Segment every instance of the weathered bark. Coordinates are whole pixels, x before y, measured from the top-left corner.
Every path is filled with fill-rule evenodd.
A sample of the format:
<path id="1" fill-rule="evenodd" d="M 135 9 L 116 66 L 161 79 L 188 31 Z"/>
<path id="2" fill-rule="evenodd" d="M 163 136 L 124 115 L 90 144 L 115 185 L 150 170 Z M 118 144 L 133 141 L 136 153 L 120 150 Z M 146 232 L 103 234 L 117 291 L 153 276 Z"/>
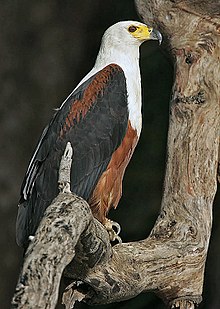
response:
<path id="1" fill-rule="evenodd" d="M 84 202 L 70 193 L 61 193 L 48 208 L 35 237 L 28 249 L 23 267 L 12 303 L 12 308 L 55 308 L 57 300 L 61 276 L 66 265 L 71 261 L 75 254 L 75 246 L 80 236 L 88 227 L 91 220 L 91 214 L 88 207 L 84 207 Z M 74 218 L 70 215 L 73 208 L 80 211 L 76 212 Z M 81 221 L 81 215 L 86 219 Z"/>
<path id="2" fill-rule="evenodd" d="M 218 39 L 220 30 L 219 1 L 143 0 L 136 0 L 137 7 L 144 21 L 158 27 L 165 35 L 176 64 L 175 81 L 171 103 L 170 122 L 168 137 L 167 163 L 161 212 L 149 237 L 143 241 L 119 244 L 111 249 L 103 227 L 92 218 L 87 204 L 67 192 L 65 196 L 59 195 L 55 202 L 49 209 L 28 252 L 18 288 L 32 292 L 31 277 L 36 280 L 42 266 L 40 255 L 34 258 L 32 252 L 36 247 L 50 258 L 42 259 L 48 266 L 49 274 L 60 278 L 62 269 L 75 257 L 64 273 L 76 282 L 69 290 L 66 297 L 71 303 L 72 291 L 84 291 L 84 301 L 90 304 L 103 304 L 132 298 L 142 292 L 155 291 L 171 308 L 192 308 L 201 301 L 204 271 L 212 223 L 212 204 L 216 191 L 219 139 L 219 85 L 220 75 L 219 60 L 220 48 Z M 38 269 L 32 273 L 30 266 L 38 258 Z M 40 280 L 34 285 L 34 293 L 43 289 L 38 286 Z M 14 302 L 22 301 L 18 289 Z M 48 229 L 44 230 L 44 220 L 50 220 Z M 65 203 L 66 207 L 58 206 L 57 202 Z M 49 293 L 51 289 L 45 287 L 45 292 Z M 49 213 L 51 209 L 54 214 L 53 218 Z M 55 273 L 51 266 L 58 268 Z M 39 236 L 41 232 L 48 236 Z M 71 204 L 65 201 L 70 198 Z M 40 308 L 55 308 L 47 306 Z M 62 229 L 57 225 L 61 223 Z"/>

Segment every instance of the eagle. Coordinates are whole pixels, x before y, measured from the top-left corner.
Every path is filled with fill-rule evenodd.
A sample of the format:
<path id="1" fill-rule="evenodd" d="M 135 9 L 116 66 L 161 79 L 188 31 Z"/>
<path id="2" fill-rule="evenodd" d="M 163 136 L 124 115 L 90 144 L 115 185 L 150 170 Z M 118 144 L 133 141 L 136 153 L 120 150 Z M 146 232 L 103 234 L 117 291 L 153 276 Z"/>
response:
<path id="1" fill-rule="evenodd" d="M 122 195 L 122 183 L 124 174 L 138 141 L 141 132 L 142 120 L 141 107 L 142 103 L 141 94 L 141 80 L 139 64 L 139 47 L 146 40 L 157 40 L 161 43 L 162 37 L 159 31 L 137 21 L 121 21 L 108 28 L 103 35 L 99 52 L 93 68 L 80 82 L 57 110 L 49 124 L 44 130 L 42 134 L 28 166 L 21 188 L 16 227 L 17 244 L 26 248 L 30 238 L 34 235 L 46 209 L 58 193 L 58 181 L 59 165 L 67 143 L 71 143 L 73 150 L 73 158 L 71 170 L 71 191 L 87 201 L 94 216 L 104 225 L 108 223 L 107 214 L 111 207 L 116 208 Z"/>

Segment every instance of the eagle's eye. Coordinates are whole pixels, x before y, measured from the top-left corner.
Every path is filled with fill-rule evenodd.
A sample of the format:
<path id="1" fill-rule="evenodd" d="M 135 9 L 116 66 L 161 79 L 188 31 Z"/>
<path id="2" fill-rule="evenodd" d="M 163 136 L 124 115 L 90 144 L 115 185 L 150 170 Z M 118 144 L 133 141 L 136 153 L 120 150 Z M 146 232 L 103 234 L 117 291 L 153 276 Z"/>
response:
<path id="1" fill-rule="evenodd" d="M 136 30 L 139 28 L 133 25 L 131 25 L 128 29 L 128 31 L 132 33 L 136 31 Z"/>

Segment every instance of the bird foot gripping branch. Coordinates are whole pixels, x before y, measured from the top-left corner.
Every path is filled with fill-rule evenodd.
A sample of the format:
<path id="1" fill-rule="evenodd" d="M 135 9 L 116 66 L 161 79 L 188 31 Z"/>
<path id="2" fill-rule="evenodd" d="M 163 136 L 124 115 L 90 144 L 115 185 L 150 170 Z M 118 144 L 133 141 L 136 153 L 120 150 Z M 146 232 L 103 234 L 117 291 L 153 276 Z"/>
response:
<path id="1" fill-rule="evenodd" d="M 111 242 L 115 242 L 122 243 L 122 240 L 120 236 L 119 235 L 121 231 L 121 227 L 120 227 L 119 223 L 116 222 L 109 219 L 107 219 L 104 225 L 109 235 L 109 237 Z"/>

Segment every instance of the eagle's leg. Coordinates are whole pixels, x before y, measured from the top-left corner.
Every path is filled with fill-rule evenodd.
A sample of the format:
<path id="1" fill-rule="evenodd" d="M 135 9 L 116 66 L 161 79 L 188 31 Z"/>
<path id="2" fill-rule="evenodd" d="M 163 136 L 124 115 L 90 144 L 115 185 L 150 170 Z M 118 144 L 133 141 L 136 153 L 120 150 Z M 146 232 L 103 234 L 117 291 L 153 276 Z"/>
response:
<path id="1" fill-rule="evenodd" d="M 122 243 L 122 240 L 119 235 L 121 230 L 121 229 L 120 225 L 116 222 L 106 218 L 104 225 L 109 235 L 110 239 L 110 241 L 114 242 L 115 241 L 119 242 L 117 243 Z"/>

